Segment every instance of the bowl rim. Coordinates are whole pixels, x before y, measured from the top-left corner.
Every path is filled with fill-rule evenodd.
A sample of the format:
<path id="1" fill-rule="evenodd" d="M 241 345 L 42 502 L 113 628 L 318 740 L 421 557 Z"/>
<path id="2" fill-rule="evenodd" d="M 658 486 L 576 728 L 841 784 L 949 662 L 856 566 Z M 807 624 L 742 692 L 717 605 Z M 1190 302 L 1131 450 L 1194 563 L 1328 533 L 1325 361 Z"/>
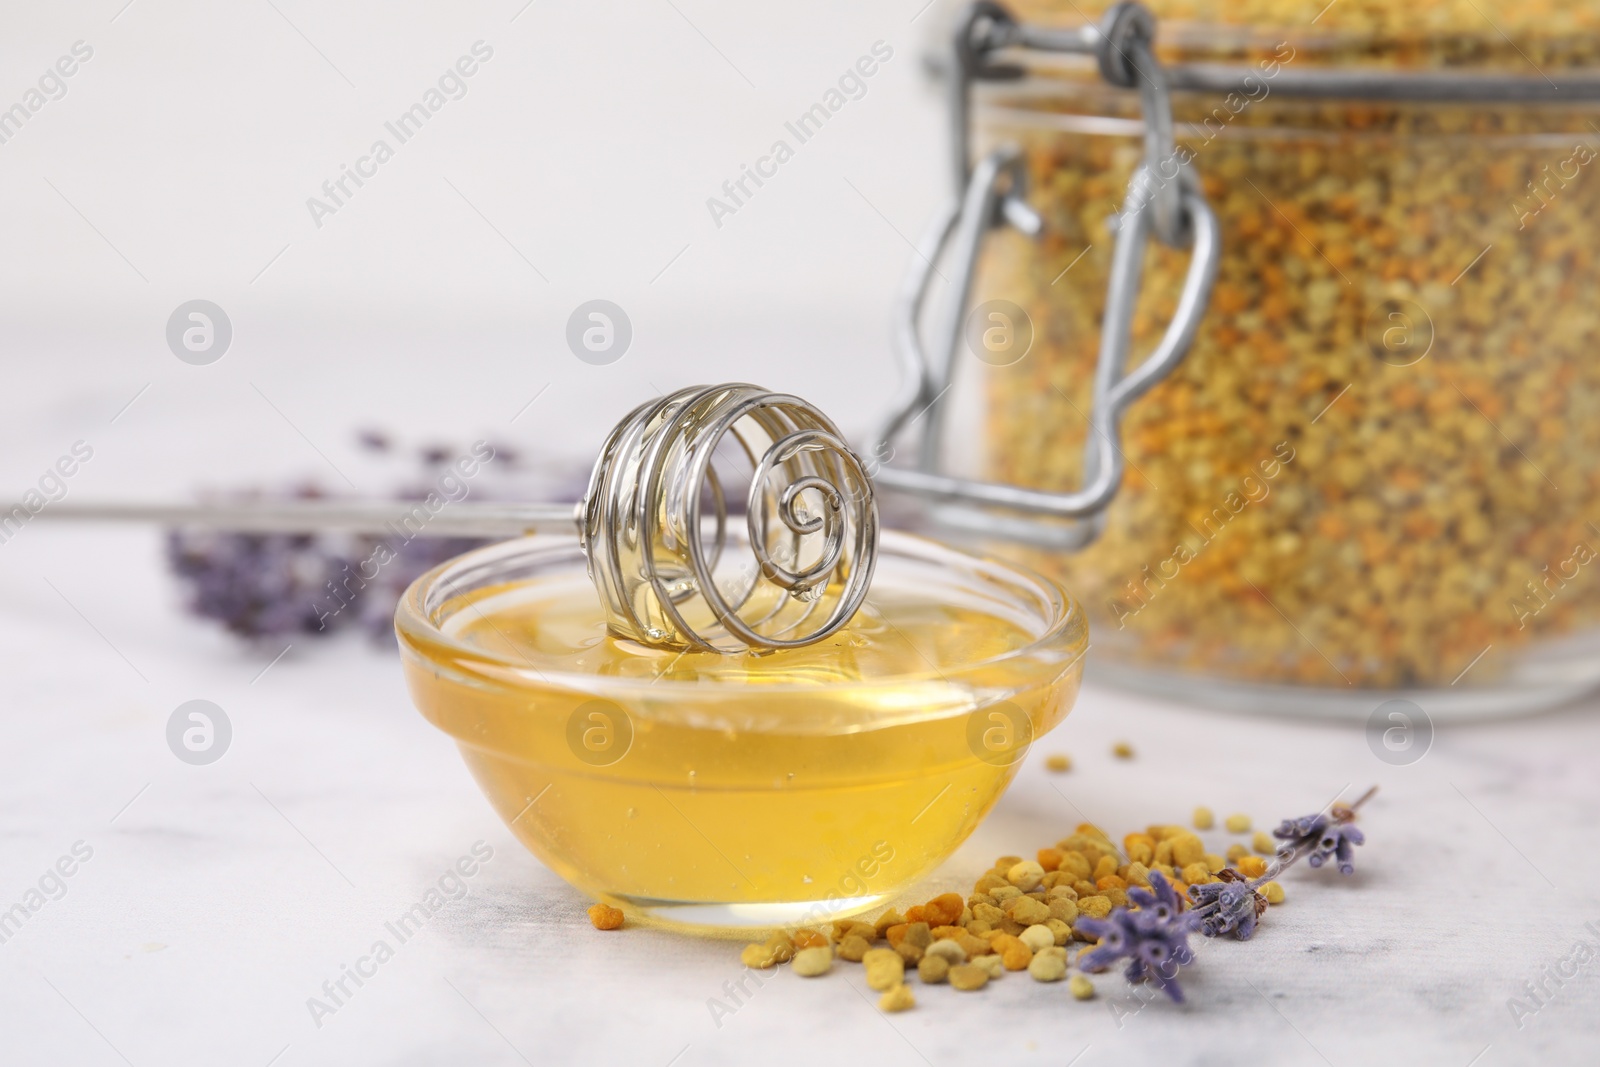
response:
<path id="1" fill-rule="evenodd" d="M 513 676 L 544 687 L 557 686 L 577 691 L 687 695 L 688 689 L 703 694 L 709 684 L 718 693 L 732 688 L 699 680 L 690 682 L 553 670 L 489 651 L 449 635 L 435 623 L 427 606 L 438 586 L 456 574 L 501 556 L 515 558 L 529 555 L 566 556 L 586 566 L 584 551 L 577 539 L 540 535 L 513 539 L 475 549 L 441 563 L 417 578 L 399 599 L 393 620 L 402 652 L 436 662 L 439 657 L 425 654 L 423 646 L 447 653 L 452 669 L 491 678 L 500 685 Z M 1029 567 L 985 553 L 970 551 L 904 531 L 884 530 L 880 536 L 880 561 L 889 553 L 926 563 L 961 565 L 982 576 L 1001 579 L 1037 598 L 1048 617 L 1045 627 L 1029 643 L 996 656 L 941 669 L 935 668 L 827 685 L 831 692 L 877 690 L 914 683 L 953 682 L 966 674 L 1064 647 L 1071 653 L 1062 661 L 1057 677 L 1080 665 L 1090 645 L 1087 620 L 1081 606 L 1057 581 Z M 761 693 L 780 694 L 818 692 L 821 682 L 762 683 Z"/>

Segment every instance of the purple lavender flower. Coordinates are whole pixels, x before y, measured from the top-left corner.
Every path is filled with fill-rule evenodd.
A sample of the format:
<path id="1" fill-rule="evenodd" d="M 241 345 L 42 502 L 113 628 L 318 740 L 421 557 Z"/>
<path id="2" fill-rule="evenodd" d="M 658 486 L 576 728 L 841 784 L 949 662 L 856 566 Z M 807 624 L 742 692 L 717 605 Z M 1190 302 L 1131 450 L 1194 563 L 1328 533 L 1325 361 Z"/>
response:
<path id="1" fill-rule="evenodd" d="M 379 453 L 386 453 L 391 449 L 392 445 L 388 435 L 381 430 L 368 428 L 359 431 L 357 435 L 357 441 L 366 450 Z"/>
<path id="2" fill-rule="evenodd" d="M 1177 980 L 1179 969 L 1194 959 L 1186 938 L 1193 927 L 1191 917 L 1182 911 L 1182 901 L 1159 870 L 1149 874 L 1151 889 L 1135 888 L 1128 891 L 1128 897 L 1140 906 L 1135 909 L 1115 908 L 1107 919 L 1080 918 L 1074 928 L 1101 941 L 1079 960 L 1084 970 L 1099 972 L 1122 958 L 1130 961 L 1125 975 L 1130 982 L 1146 981 L 1158 987 L 1175 1002 L 1182 1003 L 1183 995 Z"/>
<path id="3" fill-rule="evenodd" d="M 1354 807 L 1335 806 L 1332 817 L 1319 813 L 1284 821 L 1272 834 L 1282 842 L 1278 848 L 1279 861 L 1285 865 L 1305 855 L 1311 867 L 1318 868 L 1331 858 L 1335 859 L 1341 874 L 1353 874 L 1353 846 L 1364 844 L 1364 834 L 1351 823 L 1355 815 Z"/>
<path id="4" fill-rule="evenodd" d="M 1307 857 L 1308 864 L 1314 868 L 1320 867 L 1330 858 L 1335 858 L 1341 874 L 1349 875 L 1354 872 L 1352 846 L 1364 844 L 1364 834 L 1356 826 L 1345 823 L 1335 823 L 1326 827 Z"/>
<path id="5" fill-rule="evenodd" d="M 1184 910 L 1184 903 L 1176 890 L 1159 870 L 1148 873 L 1150 888 L 1130 887 L 1126 894 L 1140 909 L 1154 919 L 1163 923 L 1170 922 Z"/>
<path id="6" fill-rule="evenodd" d="M 1299 850 L 1312 844 L 1320 838 L 1328 823 L 1328 817 L 1320 812 L 1295 819 L 1285 819 L 1272 835 L 1284 843 L 1279 845 L 1278 850 L 1280 855 Z"/>
<path id="7" fill-rule="evenodd" d="M 270 534 L 174 529 L 167 533 L 167 562 L 185 589 L 188 610 L 248 639 L 263 639 L 303 634 L 328 635 L 354 625 L 381 642 L 394 643 L 392 615 L 397 601 L 412 581 L 439 563 L 490 542 L 484 539 L 457 537 L 355 537 L 324 532 Z M 518 466 L 507 446 L 495 445 L 494 460 L 471 485 L 470 494 L 477 499 L 573 499 L 587 483 L 587 471 L 562 465 L 553 469 Z M 403 450 L 383 431 L 369 428 L 358 435 L 358 443 L 365 450 L 406 466 L 393 494 L 396 500 L 420 501 L 439 489 L 441 475 L 459 451 L 441 443 Z M 301 485 L 285 490 L 219 494 L 219 498 L 316 498 L 326 495 L 315 485 Z"/>
<path id="8" fill-rule="evenodd" d="M 1230 932 L 1240 941 L 1250 939 L 1260 917 L 1266 910 L 1267 901 L 1257 890 L 1257 882 L 1250 881 L 1232 868 L 1225 868 L 1217 873 L 1219 881 L 1189 886 L 1188 894 L 1193 906 L 1190 913 L 1203 936 L 1216 937 Z"/>

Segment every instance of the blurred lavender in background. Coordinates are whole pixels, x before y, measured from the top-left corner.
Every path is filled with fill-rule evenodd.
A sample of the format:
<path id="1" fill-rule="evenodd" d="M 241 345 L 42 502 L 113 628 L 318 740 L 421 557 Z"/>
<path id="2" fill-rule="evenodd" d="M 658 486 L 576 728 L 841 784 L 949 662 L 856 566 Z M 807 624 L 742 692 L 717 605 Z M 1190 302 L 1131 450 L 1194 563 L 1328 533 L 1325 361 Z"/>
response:
<path id="1" fill-rule="evenodd" d="M 294 635 L 324 636 L 358 627 L 379 644 L 393 645 L 392 616 L 399 598 L 416 578 L 450 558 L 492 542 L 488 538 L 407 536 L 398 527 L 392 537 L 338 533 L 251 533 L 173 528 L 167 531 L 166 556 L 169 568 L 184 587 L 186 609 L 250 641 Z M 525 464 L 517 451 L 503 444 L 488 445 L 493 458 L 483 462 L 472 478 L 460 478 L 455 464 L 472 450 L 437 444 L 402 450 L 383 432 L 368 430 L 359 433 L 361 448 L 394 466 L 392 499 L 422 503 L 444 483 L 455 487 L 450 500 L 511 501 L 575 500 L 581 495 L 588 473 L 569 465 L 552 471 Z M 339 496 L 311 481 L 276 490 L 254 488 L 201 494 L 204 500 L 324 499 Z"/>

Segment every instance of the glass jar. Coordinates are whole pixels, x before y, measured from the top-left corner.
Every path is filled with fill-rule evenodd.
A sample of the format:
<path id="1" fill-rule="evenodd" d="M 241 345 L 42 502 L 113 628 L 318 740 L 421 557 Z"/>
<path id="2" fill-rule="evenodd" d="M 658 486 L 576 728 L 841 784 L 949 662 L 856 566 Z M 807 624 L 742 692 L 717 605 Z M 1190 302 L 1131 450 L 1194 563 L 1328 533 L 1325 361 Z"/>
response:
<path id="1" fill-rule="evenodd" d="M 1600 288 L 1600 105 L 1588 102 L 1388 102 L 1275 93 L 1273 82 L 1316 67 L 1495 71 L 1566 81 L 1600 53 L 1600 5 L 1331 5 L 1308 27 L 1301 4 L 1154 2 L 1161 62 L 1254 67 L 1253 93 L 1173 92 L 1177 139 L 1222 226 L 1221 270 L 1193 348 L 1166 380 L 1127 411 L 1121 444 L 1128 471 L 1099 540 L 1080 553 L 1009 550 L 1062 581 L 1089 611 L 1096 670 L 1127 683 L 1239 708 L 1371 710 L 1382 693 L 1430 691 L 1429 711 L 1493 713 L 1552 705 L 1600 683 L 1600 470 L 1600 313 L 1591 296 Z M 1054 57 L 1017 80 L 979 84 L 972 113 L 976 151 L 1010 143 L 1022 148 L 1043 233 L 1037 240 L 1003 229 L 986 240 L 972 299 L 1013 301 L 1033 320 L 1032 350 L 1011 366 L 982 365 L 981 448 L 971 449 L 968 471 L 996 480 L 1056 491 L 1077 487 L 1117 209 L 1143 148 L 1137 93 L 1107 86 L 1088 57 Z M 1189 253 L 1151 244 L 1134 326 L 1135 351 L 1150 347 L 1172 317 Z M 1105 5 L 1029 2 L 1013 12 L 1027 22 L 1078 25 Z"/>

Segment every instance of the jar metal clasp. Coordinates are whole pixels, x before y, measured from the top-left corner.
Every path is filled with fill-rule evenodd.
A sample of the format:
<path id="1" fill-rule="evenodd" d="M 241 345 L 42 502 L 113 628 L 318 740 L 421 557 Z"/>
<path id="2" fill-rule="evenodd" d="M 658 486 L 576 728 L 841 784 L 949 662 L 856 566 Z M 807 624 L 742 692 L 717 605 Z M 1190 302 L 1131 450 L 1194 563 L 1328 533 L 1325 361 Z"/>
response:
<path id="1" fill-rule="evenodd" d="M 1220 230 L 1191 166 L 1175 149 L 1169 83 L 1152 50 L 1155 20 L 1142 5 L 1130 1 L 1114 5 L 1097 25 L 1067 31 L 1020 24 L 1000 4 L 982 0 L 966 9 L 955 33 L 951 110 L 958 198 L 940 213 L 918 247 L 896 310 L 896 342 L 904 372 L 901 389 L 868 452 L 882 462 L 895 455 L 894 440 L 920 421 L 919 463 L 915 468 L 882 464 L 875 474 L 879 484 L 931 501 L 933 521 L 946 527 L 1065 550 L 1090 544 L 1103 529 L 1105 511 L 1120 487 L 1124 462 L 1120 441 L 1122 417 L 1127 407 L 1161 381 L 1186 355 L 1207 306 L 1220 259 Z M 990 231 L 1006 224 L 1031 237 L 1041 233 L 1044 221 L 1026 202 L 1026 163 L 1020 148 L 1005 144 L 970 162 L 971 87 L 978 80 L 1010 80 L 1023 76 L 1022 68 L 998 61 L 995 54 L 1006 47 L 1092 55 L 1108 83 L 1138 90 L 1145 129 L 1145 150 L 1114 223 L 1114 242 L 1080 487 L 1065 493 L 952 476 L 938 469 L 945 420 L 939 403 L 953 385 L 965 316 L 983 240 Z M 1152 236 L 1172 247 L 1189 247 L 1191 257 L 1174 315 L 1155 349 L 1129 373 L 1132 325 L 1146 250 Z M 948 257 L 953 269 L 952 294 L 937 317 L 937 343 L 931 348 L 923 342 L 921 323 L 938 261 Z"/>

